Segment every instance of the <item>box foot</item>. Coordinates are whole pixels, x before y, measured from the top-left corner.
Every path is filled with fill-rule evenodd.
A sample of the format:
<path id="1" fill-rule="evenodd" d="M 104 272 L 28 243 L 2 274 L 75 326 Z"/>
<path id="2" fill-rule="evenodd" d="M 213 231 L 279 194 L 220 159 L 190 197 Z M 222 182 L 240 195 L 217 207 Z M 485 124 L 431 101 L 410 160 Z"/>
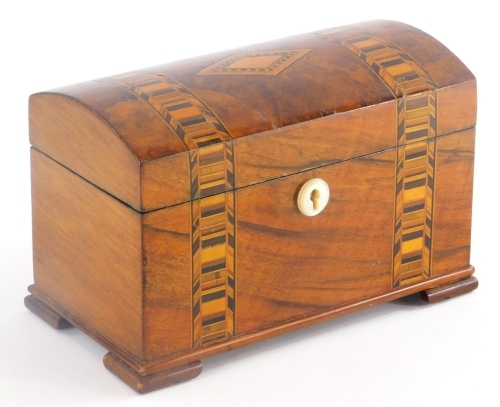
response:
<path id="1" fill-rule="evenodd" d="M 71 327 L 71 323 L 64 318 L 51 308 L 37 298 L 33 295 L 29 295 L 25 297 L 24 302 L 26 308 L 32 312 L 50 325 L 56 329 L 63 329 Z"/>
<path id="2" fill-rule="evenodd" d="M 431 288 L 421 292 L 421 298 L 426 301 L 430 303 L 436 303 L 448 298 L 454 297 L 460 295 L 470 292 L 478 288 L 478 280 L 472 276 L 466 279 L 454 282 Z"/>
<path id="3" fill-rule="evenodd" d="M 133 369 L 112 353 L 110 352 L 105 355 L 103 360 L 105 367 L 138 393 L 142 394 L 163 388 L 175 383 L 186 381 L 196 377 L 202 372 L 202 363 L 198 360 L 185 365 L 176 367 L 160 372 L 143 376 Z"/>

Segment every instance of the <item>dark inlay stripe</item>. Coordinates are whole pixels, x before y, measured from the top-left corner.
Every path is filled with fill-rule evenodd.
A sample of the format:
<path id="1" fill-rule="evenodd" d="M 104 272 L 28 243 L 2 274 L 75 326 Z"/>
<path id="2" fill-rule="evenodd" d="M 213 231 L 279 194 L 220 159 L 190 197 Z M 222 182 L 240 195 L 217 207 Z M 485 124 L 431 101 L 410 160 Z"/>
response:
<path id="1" fill-rule="evenodd" d="M 406 122 L 404 119 L 399 123 L 397 133 L 399 136 L 399 138 L 403 137 L 405 133 L 406 123 Z"/>
<path id="2" fill-rule="evenodd" d="M 233 298 L 229 296 L 228 297 L 227 299 L 228 303 L 228 307 L 234 314 L 235 308 L 235 302 L 234 298 Z"/>
<path id="3" fill-rule="evenodd" d="M 401 229 L 402 222 L 401 218 L 397 220 L 395 228 L 396 231 L 399 231 L 400 227 Z"/>
<path id="4" fill-rule="evenodd" d="M 437 118 L 435 116 L 431 115 L 430 116 L 430 124 L 431 128 L 435 131 L 437 130 Z"/>
<path id="5" fill-rule="evenodd" d="M 193 241 L 192 250 L 192 255 L 194 256 L 199 249 L 200 239 L 198 236 L 194 242 Z"/>
<path id="6" fill-rule="evenodd" d="M 428 136 L 428 129 L 421 129 L 423 130 L 413 131 L 407 131 L 407 140 L 412 140 L 418 138 L 427 138 Z"/>
<path id="7" fill-rule="evenodd" d="M 180 121 L 180 124 L 185 127 L 191 126 L 193 125 L 207 122 L 206 118 L 202 116 L 194 118 L 193 118 L 186 120 L 184 120 Z"/>
<path id="8" fill-rule="evenodd" d="M 433 189 L 434 187 L 434 178 L 430 175 L 428 175 L 427 180 L 427 184 L 429 187 L 429 188 Z"/>
<path id="9" fill-rule="evenodd" d="M 195 199 L 198 193 L 198 178 L 194 179 L 191 185 L 191 199 Z"/>
<path id="10" fill-rule="evenodd" d="M 417 211 L 422 210 L 425 208 L 425 202 L 423 202 L 416 205 L 409 206 L 407 207 L 405 206 L 403 210 L 403 213 L 409 213 Z"/>
<path id="11" fill-rule="evenodd" d="M 224 270 L 226 267 L 226 262 L 225 260 L 215 264 L 207 266 L 203 266 L 202 269 L 201 273 L 204 274 L 219 270 Z"/>
<path id="12" fill-rule="evenodd" d="M 394 247 L 394 251 L 395 253 L 399 253 L 401 246 L 401 242 L 398 238 L 398 240 L 396 240 Z"/>
<path id="13" fill-rule="evenodd" d="M 205 320 L 202 321 L 202 326 L 206 326 L 221 322 L 225 320 L 225 314 L 219 316 Z"/>
<path id="14" fill-rule="evenodd" d="M 234 185 L 235 181 L 234 173 L 232 172 L 228 169 L 227 172 L 226 176 L 227 182 L 230 185 Z"/>
<path id="15" fill-rule="evenodd" d="M 406 82 L 415 80 L 420 78 L 420 76 L 416 73 L 409 73 L 411 74 L 406 73 L 408 74 L 404 74 L 396 76 L 395 75 L 395 79 L 401 82 Z"/>
<path id="16" fill-rule="evenodd" d="M 365 35 L 363 36 L 356 37 L 347 41 L 349 43 L 353 44 L 359 42 L 365 41 L 370 39 L 371 38 Z"/>
<path id="17" fill-rule="evenodd" d="M 199 302 L 196 302 L 193 307 L 193 318 L 196 318 L 199 314 L 200 310 L 200 306 Z"/>
<path id="18" fill-rule="evenodd" d="M 197 280 L 193 287 L 192 292 L 192 293 L 194 296 L 199 289 L 200 287 L 200 282 L 201 281 Z"/>
<path id="19" fill-rule="evenodd" d="M 179 88 L 179 91 L 186 94 L 191 95 L 193 95 L 191 91 L 185 87 L 183 86 Z"/>
<path id="20" fill-rule="evenodd" d="M 408 61 L 412 61 L 412 62 L 414 61 L 412 57 L 407 54 L 403 51 L 399 49 L 398 48 L 398 53 L 400 56 L 401 57 Z"/>
<path id="21" fill-rule="evenodd" d="M 392 60 L 381 63 L 382 67 L 386 68 L 394 66 L 403 64 L 404 62 L 404 60 L 400 58 L 399 58 Z"/>
<path id="22" fill-rule="evenodd" d="M 199 225 L 199 218 L 195 218 L 197 219 L 193 221 L 192 228 L 192 233 L 193 233 L 198 229 Z M 193 243 L 194 245 L 194 242 Z"/>
<path id="23" fill-rule="evenodd" d="M 413 240 L 418 238 L 422 238 L 424 233 L 423 230 L 419 230 L 411 233 L 403 234 L 402 240 L 404 241 L 408 241 Z"/>
<path id="24" fill-rule="evenodd" d="M 402 191 L 404 183 L 404 179 L 402 178 L 397 182 L 396 189 L 396 193 L 398 193 L 398 194 Z"/>
<path id="25" fill-rule="evenodd" d="M 212 216 L 225 212 L 226 208 L 225 209 L 225 205 L 222 205 L 218 207 L 209 207 L 205 209 L 202 209 L 201 214 L 202 218 L 204 218 Z"/>
<path id="26" fill-rule="evenodd" d="M 225 288 L 218 291 L 208 294 L 202 296 L 202 302 L 204 303 L 216 300 L 222 298 L 224 298 L 226 294 L 226 290 Z"/>
<path id="27" fill-rule="evenodd" d="M 364 48 L 360 48 L 366 53 L 369 53 L 375 51 L 377 51 L 385 48 L 385 46 L 381 44 L 377 45 Z"/>
<path id="28" fill-rule="evenodd" d="M 405 189 L 411 189 L 419 187 L 426 185 L 426 178 L 421 178 L 423 179 L 418 179 L 413 181 L 407 182 L 405 184 Z"/>
<path id="29" fill-rule="evenodd" d="M 226 189 L 225 184 L 219 184 L 221 185 L 216 185 L 212 187 L 208 188 L 202 188 L 201 193 L 201 197 L 205 197 L 221 193 L 225 192 Z"/>
<path id="30" fill-rule="evenodd" d="M 433 223 L 432 219 L 428 217 L 426 219 L 426 226 L 430 229 L 432 229 Z"/>
<path id="31" fill-rule="evenodd" d="M 174 111 L 182 109 L 191 107 L 193 106 L 192 103 L 188 102 L 187 102 L 176 105 L 166 107 L 170 111 Z"/>
<path id="32" fill-rule="evenodd" d="M 422 149 L 412 153 L 405 153 L 405 158 L 407 161 L 412 160 L 417 158 L 426 156 L 427 152 L 425 148 Z"/>
<path id="33" fill-rule="evenodd" d="M 222 140 L 223 139 L 219 138 L 220 137 L 216 138 L 200 142 L 197 143 L 197 146 L 201 148 L 202 147 L 206 147 L 211 145 L 220 143 Z"/>
<path id="34" fill-rule="evenodd" d="M 179 138 L 184 139 L 184 137 L 186 134 L 184 130 L 181 126 L 177 126 L 173 127 L 172 125 L 172 127 Z M 169 120 L 166 121 L 170 121 L 170 118 Z"/>
<path id="35" fill-rule="evenodd" d="M 431 247 L 431 240 L 430 236 L 426 235 L 425 236 L 425 245 L 430 251 Z"/>
<path id="36" fill-rule="evenodd" d="M 422 259 L 422 254 L 419 254 L 414 256 L 406 258 L 403 257 L 402 264 L 407 264 L 412 262 L 417 261 Z"/>
<path id="37" fill-rule="evenodd" d="M 222 132 L 227 132 L 227 131 L 220 123 L 216 122 L 212 122 L 213 126 L 218 130 Z"/>

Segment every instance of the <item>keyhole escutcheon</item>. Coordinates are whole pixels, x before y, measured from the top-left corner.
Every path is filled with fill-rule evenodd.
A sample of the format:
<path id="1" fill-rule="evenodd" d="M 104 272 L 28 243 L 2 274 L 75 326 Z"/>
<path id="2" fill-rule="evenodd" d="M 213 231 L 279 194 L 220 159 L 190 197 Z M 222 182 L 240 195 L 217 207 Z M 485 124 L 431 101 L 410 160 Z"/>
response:
<path id="1" fill-rule="evenodd" d="M 330 192 L 329 186 L 323 179 L 317 178 L 313 178 L 304 183 L 299 191 L 297 198 L 297 206 L 301 213 L 307 216 L 315 216 L 322 212 L 327 205 L 329 200 Z"/>

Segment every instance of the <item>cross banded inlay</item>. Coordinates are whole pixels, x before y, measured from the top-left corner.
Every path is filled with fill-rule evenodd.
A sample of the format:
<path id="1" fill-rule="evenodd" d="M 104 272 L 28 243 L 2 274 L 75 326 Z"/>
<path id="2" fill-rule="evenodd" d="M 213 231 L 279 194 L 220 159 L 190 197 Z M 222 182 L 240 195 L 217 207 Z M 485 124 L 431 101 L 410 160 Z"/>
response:
<path id="1" fill-rule="evenodd" d="M 350 51 L 365 63 L 368 68 L 375 72 L 397 99 L 397 144 L 395 202 L 394 234 L 392 282 L 393 287 L 409 284 L 430 277 L 432 270 L 432 237 L 434 194 L 437 121 L 436 84 L 425 70 L 418 64 L 406 52 L 390 42 L 368 32 L 361 32 L 353 28 L 340 28 L 316 33 L 321 37 Z"/>
<path id="2" fill-rule="evenodd" d="M 145 73 L 133 73 L 114 77 L 113 81 L 133 92 L 159 113 L 177 136 L 183 141 L 189 151 L 187 155 L 190 174 L 191 192 L 192 324 L 192 346 L 197 347 L 214 340 L 234 335 L 235 301 L 235 183 L 234 160 L 232 137 L 226 128 L 206 104 L 181 83 L 163 76 Z"/>

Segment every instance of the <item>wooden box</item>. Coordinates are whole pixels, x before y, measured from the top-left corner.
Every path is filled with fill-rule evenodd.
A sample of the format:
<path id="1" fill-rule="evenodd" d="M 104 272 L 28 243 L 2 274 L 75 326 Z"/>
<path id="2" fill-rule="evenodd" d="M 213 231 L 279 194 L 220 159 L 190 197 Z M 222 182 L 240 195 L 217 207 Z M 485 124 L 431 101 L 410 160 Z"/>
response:
<path id="1" fill-rule="evenodd" d="M 104 359 L 105 366 L 140 393 L 199 375 L 203 358 L 357 310 L 418 292 L 431 302 L 472 290 L 478 286 L 469 262 L 476 103 L 476 78 L 447 48 L 420 30 L 397 22 L 378 21 L 322 31 L 97 80 L 31 96 L 29 108 L 32 169 L 34 280 L 26 306 L 56 327 L 76 325 L 110 350 Z"/>

